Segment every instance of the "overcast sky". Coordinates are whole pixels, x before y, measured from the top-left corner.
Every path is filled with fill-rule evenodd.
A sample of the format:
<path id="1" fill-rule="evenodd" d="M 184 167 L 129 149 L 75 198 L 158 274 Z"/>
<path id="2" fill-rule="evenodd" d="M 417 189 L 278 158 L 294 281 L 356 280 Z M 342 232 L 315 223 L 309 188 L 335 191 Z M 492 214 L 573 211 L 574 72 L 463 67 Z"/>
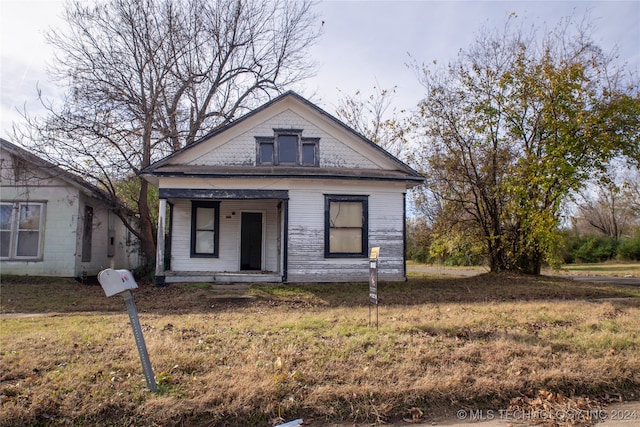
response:
<path id="1" fill-rule="evenodd" d="M 517 22 L 527 27 L 534 25 L 541 29 L 554 27 L 561 18 L 571 16 L 582 18 L 588 11 L 596 27 L 594 39 L 606 52 L 618 48 L 620 59 L 633 69 L 640 69 L 640 0 L 589 2 L 585 1 L 342 1 L 321 1 L 316 9 L 324 23 L 324 36 L 310 54 L 320 67 L 317 77 L 296 89 L 333 115 L 341 92 L 352 95 L 357 89 L 369 94 L 376 83 L 383 88 L 397 87 L 395 108 L 413 108 L 422 97 L 422 89 L 414 72 L 406 66 L 412 57 L 420 63 L 430 63 L 434 60 L 443 65 L 455 57 L 459 50 L 469 46 L 481 27 L 498 28 L 503 26 L 510 15 L 515 14 Z M 0 0 L 0 61 L 1 121 L 0 136 L 9 139 L 12 120 L 21 120 L 15 109 L 26 105 L 29 111 L 37 113 L 36 84 L 42 89 L 45 96 L 56 97 L 56 90 L 47 79 L 45 67 L 53 54 L 44 41 L 43 33 L 49 28 L 62 25 L 60 18 L 63 2 L 58 0 Z"/>

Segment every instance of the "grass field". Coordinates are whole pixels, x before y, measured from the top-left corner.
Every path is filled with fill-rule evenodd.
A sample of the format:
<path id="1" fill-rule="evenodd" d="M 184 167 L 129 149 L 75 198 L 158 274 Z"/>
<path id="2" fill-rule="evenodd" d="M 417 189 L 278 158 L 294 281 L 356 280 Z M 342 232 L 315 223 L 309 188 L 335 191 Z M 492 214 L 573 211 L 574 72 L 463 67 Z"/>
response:
<path id="1" fill-rule="evenodd" d="M 624 277 L 640 277 L 640 263 L 609 262 L 611 263 L 583 264 L 568 264 L 561 267 L 560 272 L 575 275 L 609 276 Z"/>
<path id="2" fill-rule="evenodd" d="M 427 423 L 434 414 L 453 413 L 461 409 L 506 409 L 515 405 L 575 405 L 595 408 L 613 400 L 638 399 L 640 391 L 640 288 L 576 282 L 562 278 L 483 274 L 463 279 L 438 276 L 412 277 L 407 283 L 380 283 L 379 327 L 369 325 L 368 284 L 253 286 L 241 298 L 205 284 L 141 288 L 133 292 L 159 389 L 157 394 L 148 393 L 122 297 L 106 298 L 98 285 L 84 285 L 73 281 L 3 278 L 1 287 L 0 350 L 0 426 L 132 426 L 270 426 L 274 419 L 304 418 L 306 424 L 321 425 L 348 421 L 352 424 L 395 422 L 420 412 Z M 590 420 L 564 420 L 582 426 Z"/>
<path id="3" fill-rule="evenodd" d="M 558 269 L 554 269 L 547 267 L 543 269 L 543 274 L 548 275 L 587 276 L 635 277 L 640 277 L 640 262 L 608 262 L 588 264 L 564 264 Z M 434 272 L 445 271 L 449 274 L 458 274 L 463 276 L 467 273 L 472 273 L 479 274 L 488 272 L 488 267 L 484 266 L 458 266 L 452 267 L 440 265 L 427 265 L 408 261 L 409 275 L 415 272 L 418 273 L 425 270 Z"/>

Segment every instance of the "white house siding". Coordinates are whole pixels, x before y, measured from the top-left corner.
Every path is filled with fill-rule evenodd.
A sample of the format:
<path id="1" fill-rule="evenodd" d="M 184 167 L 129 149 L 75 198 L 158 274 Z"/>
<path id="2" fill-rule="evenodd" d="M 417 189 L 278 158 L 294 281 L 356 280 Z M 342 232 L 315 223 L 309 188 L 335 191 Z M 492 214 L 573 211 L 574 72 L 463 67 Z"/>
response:
<path id="1" fill-rule="evenodd" d="M 102 270 L 108 268 L 131 270 L 139 265 L 139 256 L 138 249 L 128 238 L 128 232 L 119 218 L 114 217 L 114 249 L 113 256 L 109 256 L 108 250 L 109 242 L 109 209 L 105 203 L 92 197 L 82 196 L 79 211 L 77 248 L 75 254 L 77 269 L 74 276 L 95 276 Z M 87 262 L 82 262 L 82 240 L 85 206 L 92 206 L 94 215 L 92 231 L 91 252 L 91 259 Z"/>
<path id="2" fill-rule="evenodd" d="M 274 129 L 303 129 L 302 136 L 319 138 L 320 167 L 364 168 L 369 169 L 380 169 L 380 166 L 328 133 L 320 129 L 307 120 L 290 110 L 286 110 L 261 124 L 247 131 L 192 161 L 188 164 L 195 165 L 216 165 L 239 166 L 256 165 L 256 141 L 255 137 L 260 136 L 270 137 L 274 135 Z"/>
<path id="3" fill-rule="evenodd" d="M 114 255 L 112 261 L 113 268 L 118 269 L 125 269 L 132 270 L 141 265 L 141 260 L 144 258 L 141 254 L 141 249 L 137 239 L 134 234 L 129 231 L 121 220 L 113 213 L 115 224 L 115 242 Z"/>
<path id="4" fill-rule="evenodd" d="M 139 265 L 139 259 L 136 247 L 128 243 L 125 227 L 119 219 L 115 219 L 115 229 L 116 249 L 114 258 L 107 255 L 108 237 L 108 206 L 102 201 L 82 194 L 78 188 L 63 179 L 51 176 L 50 171 L 42 170 L 26 162 L 14 165 L 14 156 L 3 150 L 0 155 L 0 198 L 2 202 L 37 202 L 45 204 L 42 243 L 42 258 L 32 261 L 0 260 L 0 272 L 3 274 L 68 277 L 77 277 L 85 274 L 89 276 L 96 275 L 101 269 L 109 267 L 132 269 Z M 82 263 L 82 241 L 84 209 L 86 203 L 94 208 L 94 227 L 92 235 L 92 253 L 91 262 Z M 20 181 L 16 184 L 16 173 Z"/>
<path id="5" fill-rule="evenodd" d="M 347 276 L 352 281 L 368 281 L 368 258 L 324 258 L 324 194 L 368 195 L 369 248 L 379 246 L 380 252 L 379 280 L 404 280 L 403 208 L 404 198 L 402 185 L 388 186 L 384 189 L 365 183 L 325 181 L 317 181 L 306 184 L 300 182 L 293 184 L 289 193 L 289 223 L 288 282 L 342 282 Z"/>
<path id="6" fill-rule="evenodd" d="M 212 276 L 207 272 L 235 272 L 239 270 L 240 211 L 267 206 L 266 257 L 265 270 L 279 271 L 286 255 L 287 282 L 330 282 L 367 281 L 369 276 L 368 258 L 325 258 L 325 194 L 368 196 L 368 253 L 372 247 L 380 246 L 379 279 L 384 280 L 404 280 L 404 192 L 422 179 L 417 173 L 295 93 L 286 93 L 261 108 L 175 154 L 151 166 L 144 171 L 145 177 L 167 195 L 180 195 L 180 190 L 210 190 L 213 195 L 218 190 L 243 190 L 256 191 L 274 190 L 279 198 L 287 191 L 287 229 L 284 233 L 278 227 L 285 217 L 278 215 L 278 200 L 262 201 L 221 200 L 219 258 L 190 258 L 191 205 L 189 200 L 167 199 L 173 206 L 171 254 L 171 268 L 174 278 L 182 271 L 195 273 L 184 276 L 195 277 L 198 272 L 204 278 Z M 318 167 L 300 166 L 300 174 L 293 173 L 291 178 L 284 177 L 290 168 L 273 167 L 256 169 L 264 177 L 259 179 L 243 173 L 257 162 L 257 137 L 273 137 L 276 129 L 299 129 L 303 138 L 318 138 Z M 215 173 L 218 166 L 223 179 L 207 177 L 207 172 Z M 286 252 L 277 250 L 286 241 Z M 163 276 L 157 283 L 165 283 Z"/>
<path id="7" fill-rule="evenodd" d="M 218 258 L 190 258 L 191 217 L 191 201 L 184 199 L 174 201 L 173 208 L 173 225 L 171 247 L 171 270 L 182 272 L 236 272 L 240 270 L 240 248 L 241 212 L 263 212 L 263 262 L 264 270 L 274 272 L 280 271 L 281 250 L 277 247 L 281 242 L 278 233 L 278 211 L 277 206 L 280 200 L 220 200 L 219 249 Z"/>
<path id="8" fill-rule="evenodd" d="M 57 180 L 50 180 L 50 184 L 30 187 L 2 187 L 1 197 L 3 202 L 42 202 L 46 204 L 45 211 L 44 242 L 42 259 L 35 261 L 20 261 L 2 260 L 1 267 L 2 274 L 28 275 L 42 275 L 66 277 L 73 277 L 75 272 L 75 240 L 78 218 L 78 195 L 76 191 Z"/>

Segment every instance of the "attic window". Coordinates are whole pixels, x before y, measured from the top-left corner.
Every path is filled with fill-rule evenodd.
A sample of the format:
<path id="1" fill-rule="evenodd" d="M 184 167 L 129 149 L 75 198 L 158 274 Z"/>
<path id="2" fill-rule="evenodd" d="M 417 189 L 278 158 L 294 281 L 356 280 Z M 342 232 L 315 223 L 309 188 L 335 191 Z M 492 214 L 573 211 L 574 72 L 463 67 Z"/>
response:
<path id="1" fill-rule="evenodd" d="M 319 138 L 309 138 L 301 136 L 303 130 L 295 129 L 274 129 L 274 137 L 256 137 L 257 151 L 256 165 L 263 165 L 302 166 L 319 166 L 318 153 Z"/>

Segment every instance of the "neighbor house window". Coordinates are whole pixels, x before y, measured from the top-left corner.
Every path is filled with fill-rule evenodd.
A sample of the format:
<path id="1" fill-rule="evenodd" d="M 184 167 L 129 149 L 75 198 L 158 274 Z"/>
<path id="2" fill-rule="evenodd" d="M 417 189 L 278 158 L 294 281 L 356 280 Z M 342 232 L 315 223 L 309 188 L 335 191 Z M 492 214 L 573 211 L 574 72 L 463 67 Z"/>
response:
<path id="1" fill-rule="evenodd" d="M 193 257 L 218 257 L 219 228 L 219 202 L 208 202 L 192 201 L 191 255 Z"/>
<path id="2" fill-rule="evenodd" d="M 256 137 L 257 151 L 257 156 L 256 165 L 308 166 L 319 166 L 318 155 L 319 138 L 309 138 L 301 136 L 303 130 L 295 129 L 274 129 L 274 137 Z"/>
<path id="3" fill-rule="evenodd" d="M 368 244 L 368 200 L 366 196 L 325 195 L 325 257 L 366 257 Z"/>
<path id="4" fill-rule="evenodd" d="M 44 220 L 44 215 L 45 203 L 40 203 L 15 202 L 17 203 L 0 203 L 0 258 L 7 259 L 28 260 L 42 258 L 42 247 Z"/>

